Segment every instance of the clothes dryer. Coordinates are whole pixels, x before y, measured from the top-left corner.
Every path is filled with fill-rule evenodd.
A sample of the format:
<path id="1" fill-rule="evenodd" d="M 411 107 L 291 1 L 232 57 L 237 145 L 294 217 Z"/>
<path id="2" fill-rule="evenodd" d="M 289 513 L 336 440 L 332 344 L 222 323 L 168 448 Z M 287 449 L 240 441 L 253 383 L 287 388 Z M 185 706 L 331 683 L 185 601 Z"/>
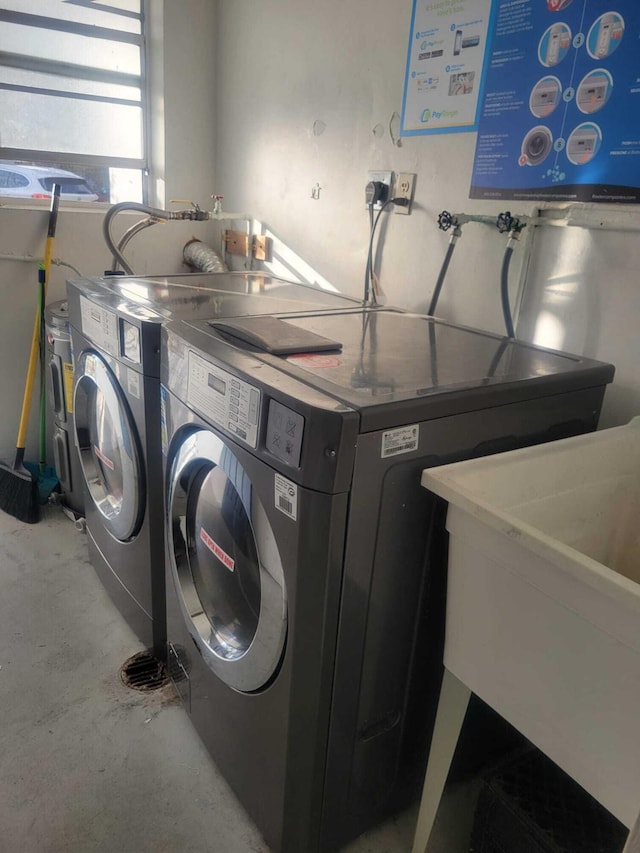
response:
<path id="1" fill-rule="evenodd" d="M 68 305 L 65 299 L 48 305 L 45 314 L 47 353 L 48 396 L 53 414 L 53 452 L 56 472 L 61 486 L 63 503 L 77 519 L 84 515 L 83 478 L 73 436 L 72 423 L 73 401 L 73 377 L 74 373 L 69 324 Z"/>
<path id="2" fill-rule="evenodd" d="M 68 298 L 76 371 L 74 399 L 74 431 L 82 472 L 90 559 L 112 599 L 146 646 L 153 647 L 158 655 L 165 654 L 164 531 L 159 391 L 161 326 L 168 318 L 227 317 L 356 305 L 351 299 L 261 274 L 243 273 L 156 277 L 107 277 L 68 282 Z"/>
<path id="3" fill-rule="evenodd" d="M 613 367 L 421 316 L 380 309 L 225 322 L 170 322 L 163 327 L 162 411 L 167 497 L 167 629 L 170 672 L 192 721 L 217 764 L 274 851 L 333 850 L 403 804 L 421 779 L 440 682 L 445 558 L 441 507 L 419 485 L 423 468 L 594 429 Z M 333 351 L 278 354 L 280 343 L 294 338 L 302 350 L 318 337 L 335 342 Z"/>

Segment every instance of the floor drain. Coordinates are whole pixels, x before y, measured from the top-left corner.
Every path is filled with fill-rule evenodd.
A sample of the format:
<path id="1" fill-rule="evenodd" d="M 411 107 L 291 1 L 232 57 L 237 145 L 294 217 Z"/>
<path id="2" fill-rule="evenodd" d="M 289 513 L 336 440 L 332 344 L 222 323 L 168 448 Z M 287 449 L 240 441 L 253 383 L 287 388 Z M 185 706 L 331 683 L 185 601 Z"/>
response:
<path id="1" fill-rule="evenodd" d="M 121 679 L 126 686 L 132 689 L 147 692 L 156 690 L 166 685 L 169 680 L 165 664 L 156 657 L 152 652 L 147 650 L 134 655 L 123 664 L 120 670 Z"/>

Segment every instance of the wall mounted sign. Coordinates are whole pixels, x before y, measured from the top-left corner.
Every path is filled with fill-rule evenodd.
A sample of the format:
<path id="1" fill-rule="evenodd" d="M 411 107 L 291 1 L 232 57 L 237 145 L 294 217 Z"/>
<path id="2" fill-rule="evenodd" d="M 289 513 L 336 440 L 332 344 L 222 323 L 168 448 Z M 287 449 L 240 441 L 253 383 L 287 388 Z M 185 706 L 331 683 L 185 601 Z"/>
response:
<path id="1" fill-rule="evenodd" d="M 640 203 L 640 2 L 631 0 L 498 0 L 492 24 L 487 75 L 478 133 L 470 194 L 471 198 Z"/>
<path id="2" fill-rule="evenodd" d="M 492 0 L 414 0 L 413 5 L 405 78 L 401 128 L 401 135 L 471 131 L 477 128 L 478 105 L 481 99 L 488 32 L 490 28 Z"/>

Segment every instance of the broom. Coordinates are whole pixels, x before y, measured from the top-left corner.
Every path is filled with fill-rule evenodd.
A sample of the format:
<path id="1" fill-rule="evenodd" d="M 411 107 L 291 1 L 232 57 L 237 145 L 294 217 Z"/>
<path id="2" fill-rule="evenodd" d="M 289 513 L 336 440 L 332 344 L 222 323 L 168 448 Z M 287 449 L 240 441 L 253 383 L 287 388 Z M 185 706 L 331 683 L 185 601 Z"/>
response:
<path id="1" fill-rule="evenodd" d="M 12 465 L 0 462 L 0 509 L 26 523 L 36 523 L 39 519 L 39 500 L 37 475 L 32 474 L 24 465 L 24 457 L 27 431 L 31 401 L 39 353 L 41 312 L 39 307 L 35 316 L 28 367 L 16 444 L 15 458 Z M 44 261 L 44 291 L 48 285 L 57 218 L 61 185 L 53 184 Z"/>
<path id="2" fill-rule="evenodd" d="M 60 485 L 55 469 L 47 465 L 46 456 L 46 414 L 46 332 L 45 311 L 45 273 L 44 264 L 40 264 L 38 272 L 38 306 L 40 314 L 40 339 L 39 343 L 40 353 L 40 406 L 39 429 L 39 460 L 37 464 L 25 460 L 24 465 L 33 476 L 37 476 L 37 484 L 38 496 L 40 505 L 47 503 L 52 493 Z"/>

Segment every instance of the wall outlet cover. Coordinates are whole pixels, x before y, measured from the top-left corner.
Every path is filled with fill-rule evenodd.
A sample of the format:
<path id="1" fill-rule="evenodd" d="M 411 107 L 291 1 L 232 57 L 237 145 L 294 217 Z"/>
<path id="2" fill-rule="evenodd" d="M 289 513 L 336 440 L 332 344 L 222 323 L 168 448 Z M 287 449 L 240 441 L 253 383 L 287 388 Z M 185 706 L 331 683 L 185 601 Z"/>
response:
<path id="1" fill-rule="evenodd" d="M 416 173 L 398 173 L 395 183 L 393 195 L 394 198 L 404 198 L 408 200 L 408 206 L 394 205 L 394 213 L 406 215 L 410 214 L 415 189 Z"/>

